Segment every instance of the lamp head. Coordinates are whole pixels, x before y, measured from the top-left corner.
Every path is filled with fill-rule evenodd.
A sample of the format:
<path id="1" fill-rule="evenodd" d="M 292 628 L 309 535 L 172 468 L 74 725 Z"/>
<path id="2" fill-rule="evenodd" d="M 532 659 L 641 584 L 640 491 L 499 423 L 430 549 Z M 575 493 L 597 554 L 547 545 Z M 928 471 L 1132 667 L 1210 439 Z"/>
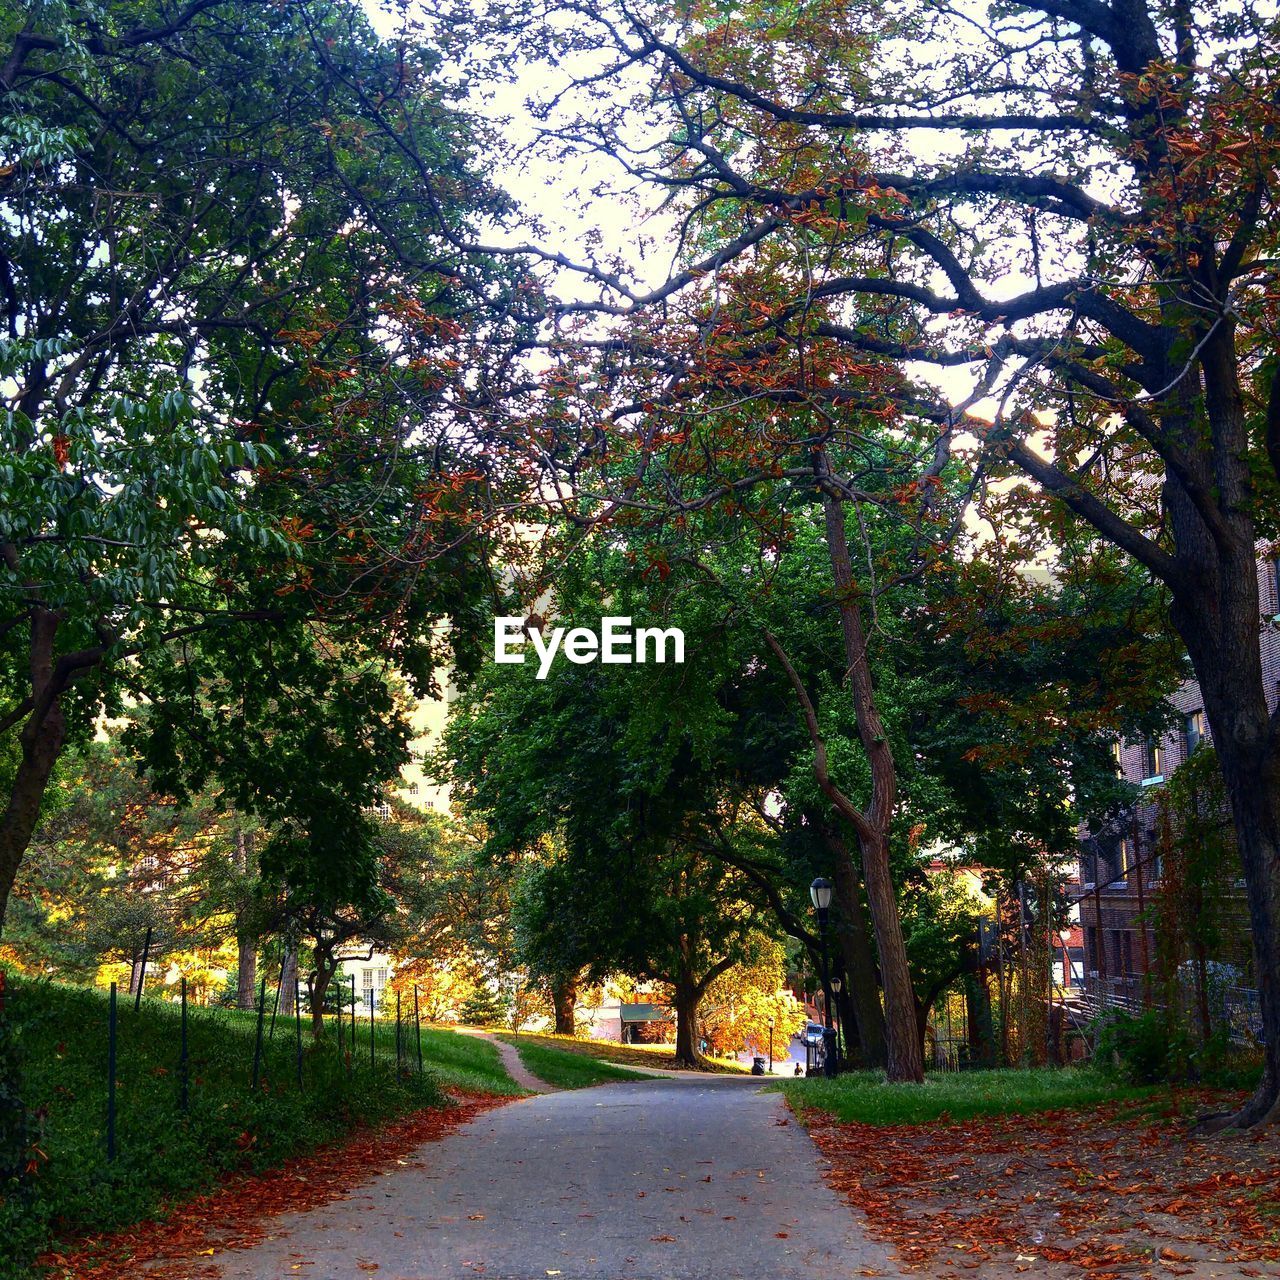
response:
<path id="1" fill-rule="evenodd" d="M 833 888 L 832 883 L 824 877 L 817 877 L 810 886 L 810 894 L 813 905 L 818 912 L 825 913 L 829 908 L 832 896 Z"/>

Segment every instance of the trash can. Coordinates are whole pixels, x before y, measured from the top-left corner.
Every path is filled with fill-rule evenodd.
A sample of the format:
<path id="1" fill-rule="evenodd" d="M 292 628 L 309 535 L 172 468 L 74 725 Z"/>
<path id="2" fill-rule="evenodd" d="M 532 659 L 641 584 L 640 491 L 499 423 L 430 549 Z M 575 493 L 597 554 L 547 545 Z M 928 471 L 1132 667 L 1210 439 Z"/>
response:
<path id="1" fill-rule="evenodd" d="M 763 1056 L 757 1055 L 752 1057 L 751 1075 L 762 1075 L 766 1074 L 766 1060 Z"/>

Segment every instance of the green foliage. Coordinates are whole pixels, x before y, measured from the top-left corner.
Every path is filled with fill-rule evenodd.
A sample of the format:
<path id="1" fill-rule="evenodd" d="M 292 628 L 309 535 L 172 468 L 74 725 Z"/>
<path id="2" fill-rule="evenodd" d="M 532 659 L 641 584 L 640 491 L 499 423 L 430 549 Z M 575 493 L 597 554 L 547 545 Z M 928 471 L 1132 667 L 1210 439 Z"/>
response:
<path id="1" fill-rule="evenodd" d="M 1214 748 L 1206 742 L 1179 766 L 1157 795 L 1156 841 L 1161 863 L 1159 881 L 1152 891 L 1149 915 L 1156 934 L 1164 1001 L 1174 1006 L 1196 1008 L 1201 1040 L 1213 1034 L 1205 1015 L 1212 998 L 1211 986 L 1224 981 L 1223 973 L 1239 974 L 1250 958 L 1248 928 L 1238 889 L 1239 854 L 1223 779 Z"/>
<path id="2" fill-rule="evenodd" d="M 477 986 L 458 1012 L 464 1023 L 485 1027 L 505 1025 L 510 1012 L 511 1002 L 501 991 L 494 990 L 490 985 L 482 983 Z"/>
<path id="3" fill-rule="evenodd" d="M 509 1076 L 502 1062 L 501 1055 L 494 1045 L 479 1037 L 448 1030 L 424 1027 L 421 1033 L 425 1068 L 445 1086 L 503 1095 L 518 1095 L 524 1092 Z M 381 1028 L 383 1051 L 393 1052 L 394 1045 L 387 1046 L 388 1030 Z M 416 1044 L 411 1040 L 411 1055 L 416 1058 Z"/>
<path id="4" fill-rule="evenodd" d="M 810 919 L 807 885 L 831 867 L 821 821 L 830 810 L 813 777 L 812 750 L 792 690 L 762 637 L 765 627 L 779 639 L 811 694 L 834 778 L 856 802 L 866 804 L 871 782 L 843 675 L 842 647 L 821 520 L 812 505 L 782 487 L 770 492 L 785 520 L 785 535 L 772 543 L 746 516 L 703 513 L 659 534 L 621 529 L 617 545 L 593 545 L 568 556 L 556 576 L 554 623 L 596 625 L 604 613 L 684 629 L 685 665 L 553 667 L 544 681 L 528 665 L 485 667 L 453 708 L 446 743 L 458 795 L 484 815 L 494 856 L 521 855 L 514 898 L 517 943 L 527 964 L 543 975 L 636 963 L 623 946 L 632 933 L 656 937 L 645 877 L 665 837 L 753 872 L 737 889 L 753 906 L 772 908 L 787 928 Z M 897 763 L 899 815 L 893 829 L 892 857 L 917 993 L 923 1000 L 970 961 L 975 909 L 964 895 L 944 895 L 919 872 L 919 848 L 946 843 L 1013 877 L 1051 851 L 1074 851 L 1080 817 L 1114 808 L 1130 793 L 1116 781 L 1111 745 L 1117 727 L 1146 722 L 1162 688 L 1177 673 L 1164 645 L 1140 645 L 1143 662 L 1133 666 L 1132 620 L 1154 607 L 1154 595 L 1137 577 L 1088 545 L 1065 549 L 1058 583 L 967 560 L 962 546 L 940 553 L 929 574 L 913 573 L 914 533 L 899 517 L 867 506 L 856 525 L 885 585 L 877 601 L 874 664 L 878 703 Z M 786 802 L 772 827 L 760 815 L 776 794 Z"/>
<path id="5" fill-rule="evenodd" d="M 1120 1078 L 1139 1084 L 1193 1083 L 1225 1088 L 1254 1088 L 1261 1071 L 1259 1054 L 1242 1052 L 1230 1039 L 1230 1028 L 1224 1025 L 1217 1028 L 1207 1040 L 1199 1040 L 1179 1013 L 1165 1009 L 1151 1009 L 1137 1015 L 1112 1010 L 1097 1018 L 1094 1060 L 1099 1070 L 1118 1074 Z"/>
<path id="6" fill-rule="evenodd" d="M 480 471 L 452 397 L 461 377 L 486 377 L 514 334 L 499 318 L 514 273 L 457 247 L 471 225 L 503 218 L 510 202 L 482 179 L 474 128 L 448 107 L 437 55 L 422 42 L 382 40 L 354 0 L 305 0 L 285 5 L 195 4 L 176 14 L 154 0 L 111 0 L 102 5 L 38 5 L 0 18 L 8 81 L 0 115 L 0 261 L 4 261 L 0 362 L 8 409 L 0 418 L 1 688 L 0 772 L 22 795 L 1 823 L 0 917 L 58 752 L 90 735 L 100 713 L 140 707 L 129 743 L 158 786 L 183 796 L 206 790 L 272 826 L 263 868 L 316 895 L 353 898 L 368 887 L 374 852 L 365 809 L 405 757 L 403 710 L 387 687 L 391 671 L 425 694 L 443 657 L 474 665 L 478 613 L 488 582 L 472 516 Z M 17 733 L 40 750 L 13 753 Z"/>
<path id="7" fill-rule="evenodd" d="M 1116 1011 L 1103 1014 L 1096 1022 L 1095 1060 L 1104 1068 L 1114 1064 L 1124 1078 L 1139 1084 L 1153 1084 L 1187 1080 L 1190 1067 L 1192 1043 L 1185 1029 L 1172 1022 L 1166 1011 L 1153 1009 L 1136 1016 Z"/>
<path id="8" fill-rule="evenodd" d="M 825 1110 L 840 1120 L 872 1124 L 923 1124 L 943 1120 L 959 1121 L 981 1115 L 1023 1114 L 1141 1098 L 1150 1090 L 1109 1079 L 1092 1069 L 1001 1070 L 930 1074 L 923 1085 L 886 1084 L 882 1073 L 861 1072 L 845 1074 L 834 1079 L 808 1078 L 786 1081 L 770 1087 L 784 1091 L 794 1107 Z"/>
<path id="9" fill-rule="evenodd" d="M 652 1080 L 652 1077 L 579 1054 L 567 1052 L 529 1041 L 518 1035 L 501 1037 L 516 1047 L 522 1062 L 536 1077 L 555 1087 L 573 1089 L 622 1080 Z"/>
<path id="10" fill-rule="evenodd" d="M 4 1008 L 0 1015 L 0 1230 L 0 1241 L 7 1235 L 13 1240 L 10 1246 L 14 1262 L 21 1262 L 34 1247 L 38 1234 L 26 1225 L 30 1214 L 30 1187 L 23 1177 L 27 1164 L 34 1156 L 35 1126 L 24 1097 L 24 1079 L 19 1055 L 18 1024 L 12 1010 L 15 993 L 10 989 L 4 994 Z M 0 1244 L 0 1277 L 5 1274 L 4 1246 Z M 7 976 L 0 972 L 0 981 Z"/>
<path id="11" fill-rule="evenodd" d="M 28 1183 L 25 1202 L 10 1197 L 0 1204 L 0 1254 L 18 1239 L 12 1232 L 19 1225 L 27 1242 L 122 1227 L 161 1210 L 168 1199 L 209 1187 L 226 1171 L 266 1169 L 293 1155 L 342 1138 L 353 1126 L 376 1123 L 419 1107 L 446 1105 L 441 1086 L 451 1084 L 497 1092 L 518 1092 L 498 1063 L 492 1046 L 446 1032 L 423 1031 L 425 1075 L 416 1075 L 416 1044 L 410 1041 L 409 1074 L 396 1077 L 394 1027 L 381 1022 L 375 1029 L 377 1067 L 369 1068 L 367 1024 L 360 1027 L 350 1075 L 332 1035 L 321 1048 L 304 1048 L 304 1086 L 297 1087 L 293 1024 L 282 1020 L 265 1047 L 262 1089 L 250 1091 L 257 1015 L 199 1007 L 190 1011 L 190 1113 L 179 1113 L 178 1006 L 147 999 L 137 1015 L 128 999 L 120 1001 L 118 1055 L 118 1159 L 109 1165 L 105 1154 L 107 1005 L 102 991 L 21 980 L 8 1019 L 24 1069 L 26 1100 L 39 1121 L 37 1168 Z"/>

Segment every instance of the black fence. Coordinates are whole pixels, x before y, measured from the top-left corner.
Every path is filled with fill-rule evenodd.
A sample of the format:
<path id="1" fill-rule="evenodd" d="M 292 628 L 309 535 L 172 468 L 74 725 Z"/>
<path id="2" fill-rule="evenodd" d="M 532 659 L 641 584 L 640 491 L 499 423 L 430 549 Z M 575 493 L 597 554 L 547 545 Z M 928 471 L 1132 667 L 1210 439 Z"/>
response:
<path id="1" fill-rule="evenodd" d="M 336 1034 L 336 1052 L 349 1080 L 362 1069 L 366 1042 L 369 1072 L 393 1068 L 397 1079 L 425 1075 L 418 988 L 414 988 L 411 1021 L 407 1019 L 397 992 L 394 1026 L 394 1057 L 388 1051 L 390 1019 L 379 1020 L 372 1005 L 368 1006 L 367 1026 L 355 995 L 355 979 L 352 975 L 349 1000 L 345 994 L 345 983 L 327 1024 Z M 254 1094 L 269 1084 L 265 1076 L 266 1060 L 264 1051 L 279 1032 L 293 1041 L 293 1073 L 297 1088 L 306 1088 L 308 1064 L 317 1062 L 303 1042 L 303 987 L 295 980 L 292 1017 L 281 1018 L 282 982 L 277 982 L 273 1000 L 269 998 L 265 977 L 259 984 L 251 1065 L 246 1063 L 245 1088 Z M 106 1006 L 107 1075 L 106 1120 L 106 1152 L 109 1163 L 115 1160 L 117 1152 L 117 1103 L 121 1012 L 118 985 L 111 983 Z M 176 1105 L 180 1113 L 189 1112 L 192 1088 L 189 1047 L 189 1010 L 186 978 L 179 979 L 179 1031 L 175 1065 L 178 1083 Z M 147 953 L 144 947 L 143 962 L 134 996 L 134 1014 L 141 1012 Z M 195 1015 L 202 1018 L 233 1016 L 226 1010 L 202 1008 Z M 6 995 L 11 1001 L 16 993 L 11 989 Z M 0 1001 L 5 997 L 0 985 Z"/>

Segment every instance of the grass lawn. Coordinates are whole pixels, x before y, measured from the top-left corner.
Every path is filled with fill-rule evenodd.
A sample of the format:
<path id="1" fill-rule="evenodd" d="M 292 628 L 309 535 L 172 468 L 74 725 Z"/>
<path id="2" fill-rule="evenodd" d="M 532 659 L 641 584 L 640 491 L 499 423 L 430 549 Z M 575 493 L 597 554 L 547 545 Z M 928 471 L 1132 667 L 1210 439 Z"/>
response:
<path id="1" fill-rule="evenodd" d="M 560 1048 L 536 1042 L 523 1035 L 504 1035 L 499 1037 L 515 1047 L 524 1065 L 538 1078 L 555 1087 L 572 1089 L 621 1080 L 649 1080 L 655 1078 L 582 1054 L 568 1052 Z"/>
<path id="2" fill-rule="evenodd" d="M 463 1089 L 486 1093 L 517 1096 L 526 1092 L 513 1082 L 503 1066 L 499 1052 L 493 1044 L 478 1037 L 466 1035 L 444 1028 L 422 1027 L 423 1067 L 446 1087 Z M 382 1035 L 387 1044 L 387 1052 L 394 1056 L 394 1026 L 382 1028 Z M 409 1051 L 412 1063 L 416 1068 L 416 1045 L 410 1028 Z"/>
<path id="3" fill-rule="evenodd" d="M 668 1044 L 636 1045 L 550 1034 L 523 1033 L 509 1037 L 513 1044 L 533 1043 L 622 1065 L 641 1066 L 676 1071 L 673 1046 Z M 704 1064 L 708 1071 L 727 1074 L 749 1074 L 749 1068 L 737 1062 L 720 1059 L 705 1059 Z"/>
<path id="4" fill-rule="evenodd" d="M 339 1056 L 332 1019 L 327 1042 L 314 1049 L 306 1019 L 302 1026 L 302 1085 L 298 1083 L 295 1023 L 282 1017 L 264 1044 L 259 1089 L 251 1089 L 257 1016 L 248 1013 L 192 1007 L 189 1012 L 189 1109 L 180 1112 L 180 1010 L 174 1002 L 145 998 L 137 1014 L 130 998 L 120 999 L 117 1039 L 116 1160 L 108 1162 L 106 1153 L 108 1008 L 105 992 L 11 977 L 5 1014 L 21 1068 L 20 1095 L 36 1125 L 33 1176 L 26 1201 L 0 1195 L 0 1276 L 29 1274 L 6 1269 L 6 1259 L 56 1240 L 121 1228 L 164 1211 L 167 1204 L 211 1186 L 226 1172 L 266 1170 L 294 1155 L 343 1138 L 357 1127 L 377 1124 L 414 1111 L 448 1105 L 447 1087 L 518 1095 L 493 1044 L 435 1029 L 423 1031 L 424 1074 L 417 1074 L 416 1042 L 409 1028 L 405 1071 L 396 1073 L 394 1025 L 374 1025 L 375 1063 L 370 1065 L 368 1020 L 357 1024 L 356 1053 Z"/>
<path id="5" fill-rule="evenodd" d="M 833 1079 L 807 1078 L 784 1081 L 772 1087 L 782 1090 L 797 1109 L 813 1108 L 832 1114 L 838 1121 L 874 1124 L 921 1124 L 944 1118 L 962 1120 L 977 1116 L 1023 1114 L 1142 1098 L 1154 1092 L 1152 1088 L 1129 1085 L 1087 1068 L 1083 1069 L 1014 1069 L 930 1074 L 923 1085 L 887 1084 L 880 1072 L 853 1072 Z"/>

